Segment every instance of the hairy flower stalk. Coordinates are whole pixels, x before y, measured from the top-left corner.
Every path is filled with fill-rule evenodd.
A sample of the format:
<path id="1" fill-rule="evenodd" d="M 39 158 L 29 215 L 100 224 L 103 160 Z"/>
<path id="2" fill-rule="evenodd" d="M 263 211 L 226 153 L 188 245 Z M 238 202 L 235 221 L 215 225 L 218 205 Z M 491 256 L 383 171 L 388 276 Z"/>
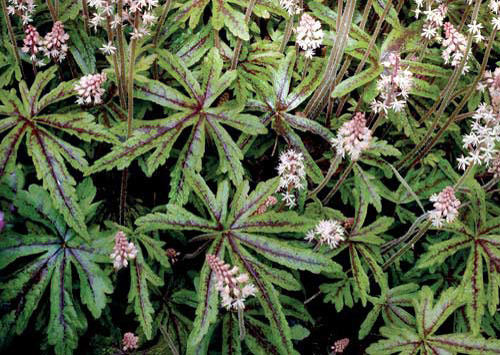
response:
<path id="1" fill-rule="evenodd" d="M 2 232 L 2 231 L 5 226 L 4 214 L 1 210 L 0 213 L 0 232 Z"/>
<path id="2" fill-rule="evenodd" d="M 290 38 L 293 31 L 294 16 L 301 13 L 303 11 L 300 5 L 299 0 L 280 0 L 280 5 L 288 12 L 289 16 L 286 22 L 282 40 L 280 46 L 280 52 L 283 53 Z"/>
<path id="3" fill-rule="evenodd" d="M 458 207 L 460 206 L 460 202 L 455 196 L 455 189 L 451 186 L 449 186 L 444 189 L 438 194 L 434 194 L 430 197 L 430 201 L 435 203 L 433 205 L 434 209 L 429 212 L 429 217 L 432 222 L 433 226 L 438 227 L 442 227 L 445 221 L 450 224 L 455 219 L 458 214 Z"/>
<path id="4" fill-rule="evenodd" d="M 309 59 L 313 57 L 315 49 L 319 48 L 322 43 L 323 38 L 324 34 L 321 28 L 321 23 L 305 12 L 301 17 L 299 24 L 295 31 L 296 32 L 297 42 L 300 48 L 305 51 L 305 57 Z"/>
<path id="5" fill-rule="evenodd" d="M 113 261 L 113 265 L 116 271 L 121 269 L 128 266 L 128 260 L 136 259 L 137 253 L 137 249 L 133 242 L 128 242 L 126 235 L 122 231 L 118 231 L 115 235 L 115 244 L 113 249 L 113 253 L 110 254 L 110 257 Z"/>
<path id="6" fill-rule="evenodd" d="M 280 158 L 280 162 L 277 168 L 280 179 L 278 191 L 281 191 L 282 199 L 287 207 L 291 208 L 296 205 L 296 200 L 295 195 L 293 192 L 294 189 L 300 190 L 305 188 L 304 181 L 305 183 L 305 176 L 304 159 L 302 153 L 296 151 L 292 149 L 286 151 L 281 153 Z"/>
<path id="7" fill-rule="evenodd" d="M 381 75 L 377 83 L 377 88 L 380 92 L 379 99 L 374 99 L 371 105 L 372 108 L 375 113 L 383 112 L 387 114 L 388 110 L 392 110 L 395 112 L 400 112 L 405 108 L 410 89 L 413 87 L 413 73 L 407 68 L 403 68 L 401 64 L 401 59 L 399 55 L 395 53 L 389 53 L 386 59 L 382 63 L 385 69 Z"/>
<path id="8" fill-rule="evenodd" d="M 131 332 L 128 332 L 124 334 L 122 341 L 122 347 L 123 351 L 133 350 L 138 348 L 138 343 L 139 339 L 137 335 L 136 337 L 135 334 Z"/>
<path id="9" fill-rule="evenodd" d="M 102 104 L 102 96 L 105 91 L 102 87 L 107 78 L 105 72 L 100 74 L 89 74 L 82 77 L 75 85 L 75 89 L 78 94 L 77 102 L 79 105 L 88 104 Z"/>
<path id="10" fill-rule="evenodd" d="M 345 122 L 339 130 L 336 138 L 333 138 L 331 143 L 336 150 L 337 155 L 344 157 L 346 153 L 349 155 L 350 159 L 354 161 L 358 160 L 362 153 L 364 151 L 369 148 L 372 137 L 371 131 L 367 126 L 367 122 L 364 113 L 357 112 L 351 121 Z"/>
<path id="11" fill-rule="evenodd" d="M 305 239 L 309 242 L 316 241 L 320 247 L 322 245 L 328 245 L 329 249 L 334 249 L 338 247 L 341 242 L 345 240 L 344 236 L 345 234 L 345 230 L 339 222 L 335 220 L 322 220 L 317 224 L 315 228 L 307 232 Z"/>

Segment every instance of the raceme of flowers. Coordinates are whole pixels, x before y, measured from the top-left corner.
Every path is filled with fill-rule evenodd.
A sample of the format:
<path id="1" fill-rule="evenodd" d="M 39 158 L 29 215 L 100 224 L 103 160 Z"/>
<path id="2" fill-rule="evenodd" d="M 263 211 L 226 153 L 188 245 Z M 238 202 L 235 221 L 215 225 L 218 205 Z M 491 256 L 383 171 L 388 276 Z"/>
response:
<path id="1" fill-rule="evenodd" d="M 463 147 L 470 152 L 466 157 L 462 155 L 458 160 L 459 168 L 464 170 L 468 166 L 472 164 L 482 165 L 483 164 L 488 166 L 498 152 L 496 145 L 500 140 L 500 114 L 497 113 L 492 106 L 482 103 L 472 117 L 473 121 L 471 126 L 471 130 L 469 134 L 463 136 Z"/>
<path id="2" fill-rule="evenodd" d="M 286 205 L 286 206 L 291 208 L 296 205 L 296 200 L 293 191 L 295 189 L 300 190 L 305 188 L 305 171 L 303 154 L 292 149 L 286 151 L 281 153 L 280 158 L 280 162 L 277 169 L 280 179 L 278 190 L 281 192 L 282 198 Z"/>
<path id="3" fill-rule="evenodd" d="M 321 23 L 305 12 L 301 17 L 300 22 L 296 30 L 297 42 L 300 48 L 305 51 L 305 58 L 312 58 L 314 54 L 314 50 L 320 47 L 323 40 L 324 34 L 321 28 Z"/>
<path id="4" fill-rule="evenodd" d="M 60 21 L 58 21 L 53 24 L 52 31 L 47 34 L 44 39 L 44 45 L 43 50 L 46 56 L 60 62 L 66 58 L 66 54 L 68 50 L 68 47 L 66 43 L 70 36 L 64 31 L 64 24 Z"/>
<path id="5" fill-rule="evenodd" d="M 107 78 L 104 72 L 100 74 L 89 74 L 82 77 L 75 85 L 75 89 L 78 94 L 77 103 L 81 105 L 86 104 L 92 104 L 90 103 L 98 104 L 102 103 L 102 96 L 105 91 L 102 87 Z"/>
<path id="6" fill-rule="evenodd" d="M 115 243 L 112 254 L 110 254 L 110 257 L 113 261 L 113 265 L 116 271 L 128 266 L 128 260 L 136 259 L 137 253 L 137 249 L 133 242 L 128 242 L 126 235 L 122 231 L 118 231 L 115 235 Z"/>
<path id="7" fill-rule="evenodd" d="M 315 241 L 319 243 L 319 245 L 328 245 L 329 248 L 333 249 L 338 247 L 341 242 L 345 240 L 344 236 L 345 234 L 345 230 L 339 222 L 335 220 L 321 220 L 316 226 L 315 228 L 307 232 L 305 239 L 309 242 Z"/>
<path id="8" fill-rule="evenodd" d="M 364 113 L 357 112 L 350 121 L 344 123 L 339 130 L 336 138 L 332 139 L 332 146 L 336 149 L 337 155 L 344 157 L 346 152 L 352 160 L 358 160 L 364 150 L 369 148 L 372 137 L 370 129 L 367 126 L 367 122 Z"/>
<path id="9" fill-rule="evenodd" d="M 385 69 L 381 75 L 377 83 L 377 88 L 380 92 L 379 99 L 374 99 L 371 105 L 373 111 L 377 113 L 382 112 L 387 113 L 389 109 L 398 112 L 402 111 L 406 104 L 410 89 L 413 87 L 413 73 L 407 68 L 403 68 L 401 64 L 401 59 L 399 55 L 391 52 L 382 63 Z"/>
<path id="10" fill-rule="evenodd" d="M 23 40 L 23 44 L 22 51 L 30 55 L 30 59 L 36 66 L 42 66 L 46 64 L 42 59 L 37 56 L 42 52 L 48 58 L 60 63 L 67 57 L 68 47 L 67 41 L 69 40 L 69 35 L 65 32 L 63 23 L 57 20 L 53 25 L 52 30 L 43 37 L 41 37 L 36 27 L 28 24 L 25 28 L 25 37 Z"/>
<path id="11" fill-rule="evenodd" d="M 453 187 L 449 186 L 442 190 L 439 194 L 434 194 L 430 197 L 430 201 L 435 203 L 433 205 L 434 209 L 428 213 L 433 226 L 438 227 L 438 228 L 443 226 L 445 222 L 450 224 L 455 219 L 458 214 L 458 209 L 460 205 L 460 201 L 455 197 L 455 192 Z"/>
<path id="12" fill-rule="evenodd" d="M 43 61 L 37 60 L 37 55 L 43 48 L 44 43 L 36 28 L 31 25 L 27 25 L 25 29 L 25 37 L 23 41 L 22 51 L 30 55 L 30 59 L 36 64 L 40 66 L 43 65 Z"/>
<path id="13" fill-rule="evenodd" d="M 133 350 L 138 348 L 138 340 L 139 340 L 138 336 L 135 336 L 135 334 L 131 332 L 128 332 L 124 334 L 122 341 L 122 347 L 123 351 Z"/>
<path id="14" fill-rule="evenodd" d="M 237 266 L 232 267 L 228 264 L 224 262 L 216 256 L 207 253 L 206 257 L 206 261 L 214 273 L 217 280 L 217 285 L 216 287 L 220 294 L 222 299 L 222 306 L 229 310 L 230 309 L 242 310 L 246 307 L 244 303 L 247 297 L 251 296 L 255 296 L 256 290 L 255 286 L 249 282 L 248 274 L 239 274 L 239 270 Z"/>
<path id="15" fill-rule="evenodd" d="M 453 25 L 449 22 L 444 24 L 445 39 L 443 39 L 442 44 L 445 49 L 443 50 L 442 54 L 445 64 L 449 64 L 455 67 L 459 65 L 464 56 L 470 57 L 470 52 L 466 53 L 467 42 L 466 37 L 457 31 Z M 469 69 L 467 62 L 464 67 L 463 72 L 467 72 Z"/>

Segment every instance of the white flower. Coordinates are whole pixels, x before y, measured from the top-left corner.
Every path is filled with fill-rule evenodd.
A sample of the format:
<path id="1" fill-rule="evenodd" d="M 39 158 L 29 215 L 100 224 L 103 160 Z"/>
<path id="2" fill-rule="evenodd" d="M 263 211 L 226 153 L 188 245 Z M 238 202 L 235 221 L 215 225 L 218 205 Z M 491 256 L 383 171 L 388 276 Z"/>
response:
<path id="1" fill-rule="evenodd" d="M 321 220 L 314 229 L 307 232 L 305 239 L 309 242 L 315 240 L 321 245 L 326 244 L 332 249 L 336 248 L 341 242 L 345 240 L 344 235 L 345 231 L 338 221 L 332 220 Z"/>
<path id="2" fill-rule="evenodd" d="M 297 0 L 280 0 L 280 5 L 287 11 L 290 16 L 301 13 L 303 11 L 302 10 L 299 5 L 299 1 Z"/>
<path id="3" fill-rule="evenodd" d="M 292 192 L 293 188 L 300 190 L 304 188 L 305 175 L 304 160 L 302 153 L 297 152 L 290 148 L 289 150 L 280 154 L 280 162 L 277 168 L 280 179 L 278 190 L 282 192 L 282 198 L 286 205 L 291 208 L 295 206 L 295 196 Z"/>
<path id="4" fill-rule="evenodd" d="M 117 48 L 114 46 L 113 45 L 111 41 L 107 42 L 109 43 L 102 45 L 104 46 L 99 49 L 106 55 L 112 55 L 116 53 Z"/>

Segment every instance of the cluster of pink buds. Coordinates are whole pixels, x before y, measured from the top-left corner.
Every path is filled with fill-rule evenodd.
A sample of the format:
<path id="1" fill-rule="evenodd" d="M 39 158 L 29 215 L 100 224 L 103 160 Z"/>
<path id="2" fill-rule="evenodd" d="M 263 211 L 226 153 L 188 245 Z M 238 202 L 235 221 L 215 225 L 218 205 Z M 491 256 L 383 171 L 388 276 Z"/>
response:
<path id="1" fill-rule="evenodd" d="M 264 202 L 265 203 L 262 203 L 254 213 L 254 215 L 260 215 L 266 212 L 268 208 L 274 206 L 278 202 L 277 198 L 271 195 L 272 196 L 268 196 Z"/>
<path id="2" fill-rule="evenodd" d="M 463 136 L 463 147 L 469 151 L 469 153 L 467 157 L 462 156 L 458 158 L 459 168 L 464 169 L 471 164 L 481 165 L 482 163 L 488 167 L 493 158 L 498 151 L 496 147 L 497 143 L 500 142 L 500 115 L 493 107 L 482 103 L 472 117 L 473 121 L 470 133 Z"/>
<path id="3" fill-rule="evenodd" d="M 89 0 L 88 4 L 96 10 L 90 21 L 90 23 L 95 29 L 105 21 L 115 30 L 120 24 L 124 25 L 128 24 L 132 26 L 132 38 L 139 39 L 149 34 L 152 26 L 156 21 L 156 16 L 153 15 L 154 8 L 158 6 L 159 0 L 123 0 L 123 12 L 119 15 L 116 1 L 102 0 Z"/>
<path id="4" fill-rule="evenodd" d="M 113 261 L 113 265 L 116 271 L 128 266 L 128 260 L 135 259 L 137 255 L 137 250 L 133 242 L 128 242 L 126 235 L 122 231 L 118 231 L 115 235 L 115 243 L 112 254 L 110 254 L 110 257 Z"/>
<path id="5" fill-rule="evenodd" d="M 171 264 L 174 264 L 178 262 L 178 257 L 182 254 L 173 248 L 169 248 L 166 250 L 166 254 L 169 259 L 169 262 L 170 260 Z"/>
<path id="6" fill-rule="evenodd" d="M 37 56 L 39 52 L 43 49 L 43 42 L 36 28 L 31 25 L 27 25 L 25 29 L 25 37 L 23 41 L 23 45 L 22 50 L 24 53 L 28 53 L 30 55 L 30 59 L 39 66 L 43 65 L 43 61 L 37 60 Z"/>
<path id="7" fill-rule="evenodd" d="M 349 338 L 342 338 L 344 339 L 337 340 L 331 347 L 331 349 L 334 355 L 343 353 L 349 343 Z"/>
<path id="8" fill-rule="evenodd" d="M 444 24 L 445 38 L 442 43 L 445 48 L 442 53 L 445 64 L 450 64 L 453 66 L 458 66 L 464 56 L 469 57 L 471 53 L 466 53 L 467 41 L 465 36 L 458 32 L 455 28 L 451 23 L 448 22 Z M 463 71 L 467 72 L 468 70 L 467 62 Z"/>
<path id="9" fill-rule="evenodd" d="M 324 34 L 321 28 L 321 23 L 305 12 L 301 17 L 299 24 L 295 31 L 297 36 L 296 41 L 300 48 L 305 51 L 305 58 L 312 58 L 314 54 L 314 50 L 320 47 L 323 40 Z"/>
<path id="10" fill-rule="evenodd" d="M 51 31 L 45 36 L 44 41 L 44 45 L 43 49 L 46 56 L 60 62 L 66 58 L 68 47 L 66 43 L 69 39 L 69 35 L 64 31 L 64 25 L 60 20 L 54 23 Z"/>
<path id="11" fill-rule="evenodd" d="M 321 245 L 326 244 L 332 249 L 337 248 L 341 242 L 345 240 L 344 236 L 345 234 L 345 230 L 339 222 L 335 220 L 322 220 L 317 224 L 315 228 L 307 232 L 305 239 L 309 242 L 316 241 Z"/>
<path id="12" fill-rule="evenodd" d="M 248 283 L 249 279 L 247 274 L 239 274 L 239 269 L 235 266 L 231 268 L 230 264 L 225 263 L 216 256 L 207 253 L 206 258 L 207 262 L 214 273 L 217 280 L 217 285 L 216 287 L 222 298 L 222 305 L 227 309 L 243 310 L 246 307 L 244 303 L 247 297 L 251 296 L 255 296 L 256 290 L 255 285 Z"/>
<path id="13" fill-rule="evenodd" d="M 107 78 L 106 73 L 102 72 L 104 73 L 98 74 L 89 74 L 82 77 L 75 85 L 75 89 L 78 94 L 77 103 L 81 105 L 86 104 L 92 104 L 90 103 L 98 104 L 102 103 L 102 96 L 105 91 L 102 87 Z"/>
<path id="14" fill-rule="evenodd" d="M 138 347 L 138 340 L 139 340 L 138 336 L 135 336 L 135 334 L 131 332 L 128 332 L 124 334 L 122 341 L 122 347 L 123 351 L 131 350 L 139 348 Z"/>
<path id="15" fill-rule="evenodd" d="M 376 113 L 382 112 L 387 113 L 390 109 L 396 112 L 402 111 L 405 106 L 410 90 L 414 85 L 412 72 L 408 68 L 404 68 L 401 64 L 401 57 L 397 54 L 392 52 L 387 55 L 387 58 L 381 62 L 385 69 L 381 75 L 377 83 L 377 87 L 380 93 L 378 101 L 375 98 L 371 104 L 372 110 Z"/>
<path id="16" fill-rule="evenodd" d="M 290 149 L 285 152 L 282 152 L 280 156 L 280 162 L 277 169 L 280 177 L 280 183 L 279 181 L 278 191 L 281 191 L 282 197 L 285 202 L 286 206 L 291 208 L 296 205 L 295 196 L 293 192 L 294 189 L 300 190 L 304 188 L 305 175 L 304 160 L 302 153 L 297 152 L 293 149 Z"/>
<path id="17" fill-rule="evenodd" d="M 9 15 L 17 15 L 21 17 L 23 25 L 27 25 L 28 23 L 32 22 L 32 16 L 34 12 L 36 5 L 34 0 L 9 0 L 8 3 L 7 10 Z"/>
<path id="18" fill-rule="evenodd" d="M 345 122 L 339 130 L 336 138 L 333 138 L 331 142 L 337 153 L 337 155 L 344 157 L 346 152 L 350 157 L 354 161 L 358 160 L 362 153 L 364 151 L 369 148 L 372 137 L 370 129 L 367 126 L 367 122 L 364 113 L 357 112 L 351 121 Z"/>
<path id="19" fill-rule="evenodd" d="M 433 226 L 438 227 L 438 228 L 444 225 L 444 221 L 451 224 L 458 214 L 458 209 L 460 205 L 460 201 L 455 197 L 455 192 L 452 186 L 448 186 L 442 190 L 439 194 L 434 194 L 430 197 L 430 201 L 435 203 L 433 205 L 434 209 L 430 211 L 429 216 L 432 222 Z"/>

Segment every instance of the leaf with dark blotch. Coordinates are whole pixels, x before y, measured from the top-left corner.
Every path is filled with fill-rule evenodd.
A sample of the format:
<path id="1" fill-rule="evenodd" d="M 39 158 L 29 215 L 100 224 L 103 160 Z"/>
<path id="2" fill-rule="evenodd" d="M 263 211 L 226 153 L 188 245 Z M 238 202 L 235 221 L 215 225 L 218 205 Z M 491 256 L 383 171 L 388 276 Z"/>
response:
<path id="1" fill-rule="evenodd" d="M 159 64 L 173 76 L 184 88 L 189 94 L 193 98 L 198 102 L 202 102 L 203 94 L 201 88 L 199 84 L 195 79 L 193 75 L 187 68 L 184 62 L 177 57 L 166 50 L 158 50 L 159 58 Z"/>
<path id="2" fill-rule="evenodd" d="M 17 151 L 20 143 L 26 132 L 28 127 L 28 125 L 25 121 L 21 121 L 4 137 L 0 143 L 0 177 L 1 177 L 12 170 L 14 166 L 17 155 Z"/>
<path id="3" fill-rule="evenodd" d="M 196 310 L 196 317 L 193 324 L 193 328 L 188 339 L 188 353 L 190 353 L 189 349 L 194 349 L 200 343 L 207 333 L 211 323 L 215 322 L 218 312 L 218 296 L 216 288 L 216 277 L 207 263 L 204 263 L 200 272 L 198 292 L 198 306 Z M 224 257 L 223 238 L 218 237 L 213 243 L 207 252 L 222 259 Z"/>
<path id="4" fill-rule="evenodd" d="M 55 354 L 70 354 L 77 348 L 79 338 L 87 326 L 87 320 L 80 305 L 86 305 L 91 314 L 96 318 L 100 316 L 107 303 L 107 295 L 113 291 L 110 279 L 97 264 L 108 252 L 99 248 L 97 239 L 82 246 L 82 240 L 65 224 L 65 220 L 56 209 L 48 192 L 39 186 L 31 185 L 29 191 L 19 191 L 15 201 L 19 213 L 37 227 L 38 234 L 17 235 L 8 230 L 4 232 L 0 245 L 0 267 L 8 272 L 13 271 L 4 268 L 15 261 L 17 270 L 5 277 L 4 287 L 0 293 L 0 302 L 8 307 L 4 309 L 5 315 L 0 321 L 0 334 L 2 338 L 11 336 L 13 332 L 20 334 L 24 331 L 31 317 L 39 311 L 39 301 L 44 299 L 45 294 L 49 294 L 48 302 L 49 316 L 46 324 L 48 344 L 53 345 Z M 79 288 L 73 273 L 73 266 L 77 272 L 80 283 Z M 36 256 L 36 258 L 25 259 L 26 256 Z M 81 297 L 75 296 L 78 291 Z"/>
<path id="5" fill-rule="evenodd" d="M 254 250 L 268 259 L 285 266 L 300 270 L 306 270 L 310 272 L 317 273 L 324 271 L 333 272 L 341 272 L 340 266 L 321 254 L 305 249 L 292 246 L 288 243 L 273 238 L 256 235 L 237 232 L 232 232 L 231 237 L 248 247 Z"/>
<path id="6" fill-rule="evenodd" d="M 37 177 L 42 180 L 45 188 L 49 190 L 57 208 L 63 215 L 67 223 L 79 233 L 83 237 L 88 239 L 88 234 L 83 213 L 78 205 L 75 187 L 75 181 L 68 172 L 64 164 L 62 157 L 53 143 L 44 137 L 40 131 L 29 129 L 28 137 L 29 145 L 28 151 L 32 158 L 37 172 Z"/>
<path id="7" fill-rule="evenodd" d="M 44 125 L 55 128 L 70 134 L 74 135 L 83 140 L 88 142 L 92 140 L 107 142 L 112 143 L 117 143 L 117 138 L 108 132 L 110 131 L 103 126 L 94 122 L 94 116 L 88 113 L 82 112 L 67 114 L 40 115 L 35 118 L 35 122 Z"/>
<path id="8" fill-rule="evenodd" d="M 228 239 L 231 250 L 236 259 L 236 261 L 249 276 L 250 279 L 257 289 L 257 296 L 264 310 L 266 317 L 270 321 L 272 335 L 276 342 L 280 353 L 283 354 L 295 354 L 291 340 L 290 329 L 285 317 L 280 303 L 278 299 L 277 293 L 271 283 L 261 277 L 257 270 L 241 255 L 236 241 L 231 237 Z"/>
<path id="9" fill-rule="evenodd" d="M 176 205 L 171 204 L 167 206 L 167 213 L 153 213 L 139 218 L 136 223 L 141 231 L 162 230 L 195 230 L 209 232 L 215 231 L 217 227 L 216 223 L 203 219 Z"/>
<path id="10" fill-rule="evenodd" d="M 149 79 L 148 81 L 135 83 L 134 88 L 134 96 L 140 99 L 150 101 L 162 106 L 178 110 L 194 109 L 196 105 L 196 101 L 187 97 L 178 91 L 156 80 Z"/>
<path id="11" fill-rule="evenodd" d="M 241 349 L 241 342 L 239 336 L 239 329 L 238 320 L 236 315 L 230 312 L 228 312 L 224 317 L 222 322 L 223 324 L 223 330 L 222 355 L 235 355 L 242 354 Z"/>

